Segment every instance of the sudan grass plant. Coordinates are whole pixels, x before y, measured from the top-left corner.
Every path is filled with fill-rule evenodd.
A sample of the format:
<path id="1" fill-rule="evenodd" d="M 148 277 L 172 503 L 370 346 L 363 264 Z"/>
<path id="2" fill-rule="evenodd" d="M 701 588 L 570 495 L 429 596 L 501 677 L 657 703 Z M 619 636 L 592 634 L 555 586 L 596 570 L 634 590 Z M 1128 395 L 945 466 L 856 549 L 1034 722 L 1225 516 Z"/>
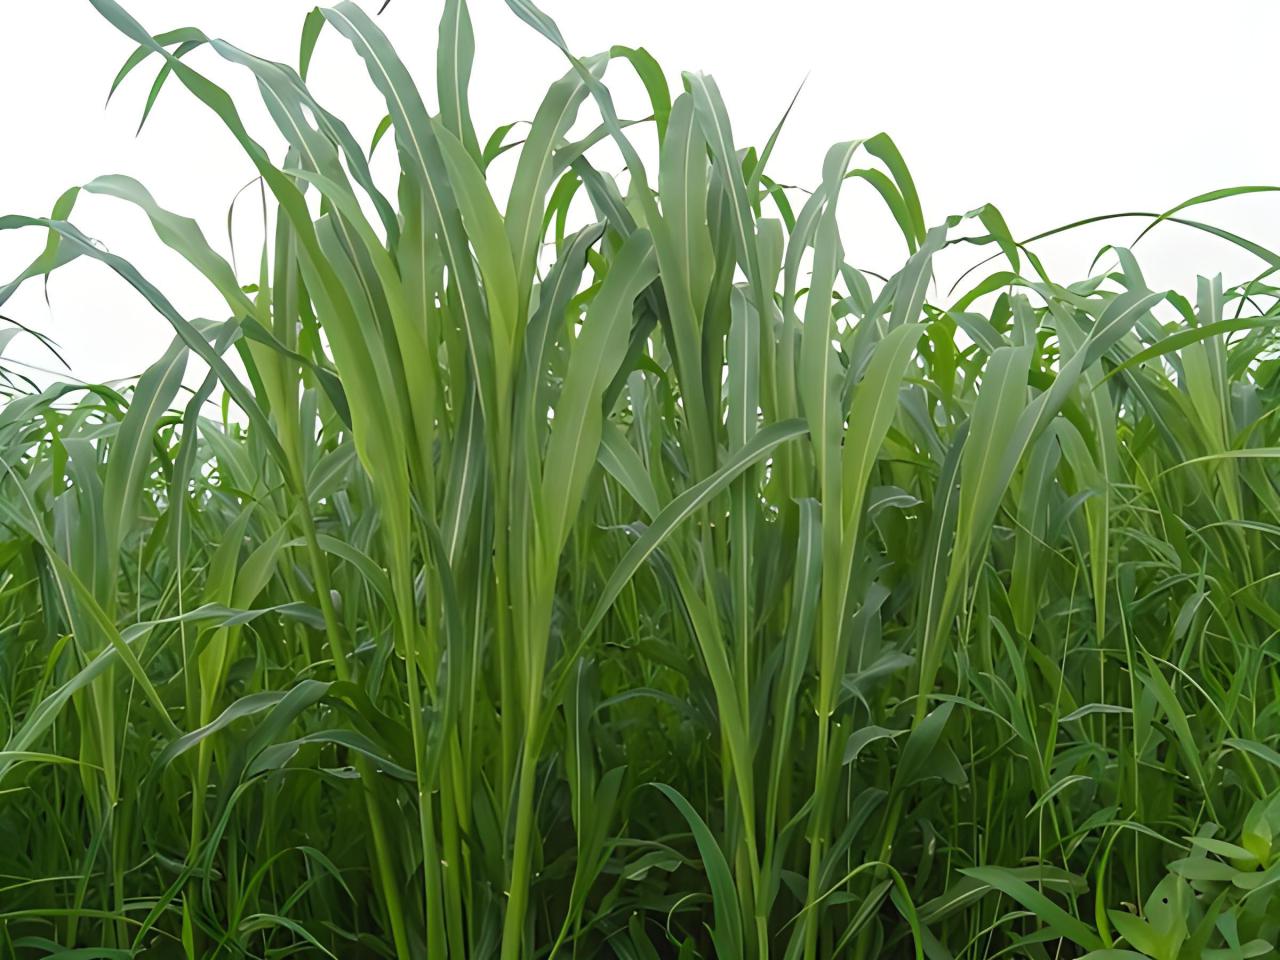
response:
<path id="1" fill-rule="evenodd" d="M 0 228 L 44 231 L 48 245 L 0 298 L 79 257 L 101 261 L 173 325 L 173 346 L 129 388 L 5 379 L 0 452 L 0 951 L 15 956 L 616 958 L 1182 958 L 1263 956 L 1280 938 L 1280 754 L 1277 749 L 1277 397 L 1275 253 L 1194 219 L 1188 208 L 1260 187 L 1207 194 L 1152 220 L 1208 231 L 1259 256 L 1263 272 L 1243 286 L 1202 279 L 1193 295 L 1150 290 L 1131 252 L 1110 250 L 1110 270 L 1064 285 L 988 206 L 930 227 L 903 159 L 885 134 L 833 146 L 809 192 L 781 186 L 765 172 L 773 144 L 743 148 L 712 79 L 686 73 L 676 90 L 646 51 L 622 47 L 581 59 L 529 0 L 507 2 L 567 63 L 530 123 L 479 137 L 467 108 L 474 39 L 464 0 L 443 3 L 433 115 L 378 23 L 351 1 L 309 15 L 296 69 L 189 28 L 153 35 L 113 0 L 90 1 L 137 48 L 115 81 L 157 66 L 146 109 L 169 83 L 217 116 L 256 169 L 270 212 L 258 267 L 242 275 L 185 219 L 127 176 L 105 176 L 65 193 L 50 217 L 4 216 Z M 131 204 L 226 300 L 227 320 L 184 318 L 155 281 L 72 225 L 75 204 Z M 321 33 L 352 46 L 388 111 L 373 143 L 396 154 L 393 182 L 374 176 L 366 148 L 305 84 Z M 846 261 L 836 214 L 843 189 L 873 189 L 900 227 L 909 257 L 894 277 L 866 275 Z M 184 58 L 200 47 L 253 76 L 285 151 L 273 158 L 224 90 Z M 933 285 L 932 258 L 960 240 L 995 253 L 953 293 Z M 617 116 L 605 71 L 634 70 L 652 103 L 643 123 Z M 505 153 L 515 173 L 500 191 L 490 165 Z"/>

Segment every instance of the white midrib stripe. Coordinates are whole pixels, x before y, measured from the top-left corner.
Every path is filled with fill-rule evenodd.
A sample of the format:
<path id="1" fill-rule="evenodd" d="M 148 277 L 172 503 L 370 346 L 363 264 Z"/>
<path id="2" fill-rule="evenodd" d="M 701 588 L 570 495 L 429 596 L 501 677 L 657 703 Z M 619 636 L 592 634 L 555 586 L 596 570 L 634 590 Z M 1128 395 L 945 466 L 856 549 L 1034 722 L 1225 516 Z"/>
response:
<path id="1" fill-rule="evenodd" d="M 461 24 L 463 8 L 459 4 L 455 5 L 453 54 L 452 60 L 455 67 L 454 88 L 455 109 L 459 125 L 459 138 L 462 139 L 463 110 L 462 105 L 462 85 L 459 81 L 457 70 L 458 54 L 460 47 Z"/>
<path id="2" fill-rule="evenodd" d="M 469 481 L 472 459 L 472 453 L 470 439 L 470 430 L 475 412 L 469 411 L 467 418 L 467 434 L 465 439 L 463 467 L 460 481 L 458 503 L 459 511 L 452 530 L 448 553 L 448 559 L 451 564 L 454 560 L 458 539 L 461 534 L 462 523 L 461 516 L 461 503 Z"/>

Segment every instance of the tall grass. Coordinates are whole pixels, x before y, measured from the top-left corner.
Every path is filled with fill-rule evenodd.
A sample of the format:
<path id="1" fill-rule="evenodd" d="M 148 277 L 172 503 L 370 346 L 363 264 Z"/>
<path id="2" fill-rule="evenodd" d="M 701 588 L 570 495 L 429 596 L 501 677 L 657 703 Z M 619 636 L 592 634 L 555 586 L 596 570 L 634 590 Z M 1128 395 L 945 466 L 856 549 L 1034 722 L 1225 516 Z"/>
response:
<path id="1" fill-rule="evenodd" d="M 105 176 L 64 195 L 51 217 L 3 216 L 0 228 L 45 231 L 48 246 L 0 297 L 80 256 L 100 260 L 173 325 L 173 346 L 128 389 L 6 379 L 0 433 L 0 950 L 5 956 L 623 958 L 1262 957 L 1280 938 L 1280 784 L 1277 371 L 1275 253 L 1192 218 L 1186 208 L 1262 187 L 1205 194 L 1159 218 L 1210 232 L 1259 256 L 1265 272 L 1237 287 L 1202 279 L 1193 296 L 1150 289 L 1128 249 L 1110 251 L 1113 268 L 1072 284 L 1053 279 L 990 206 L 930 227 L 903 159 L 885 134 L 833 146 L 811 193 L 778 185 L 765 170 L 774 143 L 743 149 L 712 79 L 687 73 L 676 90 L 646 51 L 622 47 L 581 59 L 529 0 L 508 5 L 567 58 L 531 123 L 480 137 L 467 109 L 474 40 L 465 0 L 444 0 L 433 115 L 376 21 L 350 1 L 308 16 L 297 70 L 187 28 L 153 36 L 113 0 L 90 1 L 137 49 L 116 79 L 159 65 L 151 94 L 174 82 L 219 118 L 256 168 L 271 211 L 259 266 L 241 276 L 189 221 L 126 176 Z M 226 301 L 226 321 L 182 317 L 155 282 L 71 224 L 82 195 L 133 205 Z M 399 177 L 383 183 L 348 127 L 313 98 L 305 79 L 322 30 L 351 45 L 385 103 Z M 836 212 L 842 190 L 874 189 L 900 227 L 910 258 L 887 280 L 846 263 Z M 288 152 L 273 159 L 223 89 L 183 58 L 203 46 L 253 77 Z M 962 240 L 994 254 L 953 293 L 932 284 L 933 256 Z M 616 115 L 605 70 L 637 73 L 652 103 L 643 124 Z M 515 157 L 509 192 L 490 187 L 492 162 Z M 626 168 L 612 177 L 592 161 L 608 147 Z"/>

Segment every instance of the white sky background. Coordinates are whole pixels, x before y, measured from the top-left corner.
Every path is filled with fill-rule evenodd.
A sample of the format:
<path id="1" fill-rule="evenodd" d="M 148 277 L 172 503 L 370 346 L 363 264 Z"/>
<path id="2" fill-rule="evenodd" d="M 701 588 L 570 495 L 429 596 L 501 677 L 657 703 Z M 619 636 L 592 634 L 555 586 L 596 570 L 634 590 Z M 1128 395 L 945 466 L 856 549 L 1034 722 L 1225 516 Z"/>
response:
<path id="1" fill-rule="evenodd" d="M 577 54 L 596 53 L 615 43 L 647 47 L 665 68 L 675 94 L 681 69 L 714 74 L 728 105 L 738 146 L 762 145 L 803 79 L 809 77 L 769 166 L 775 180 L 810 187 L 818 182 L 823 152 L 833 142 L 889 131 L 911 167 L 930 224 L 993 201 L 1019 238 L 1092 214 L 1134 210 L 1161 211 L 1195 194 L 1223 186 L 1280 182 L 1280 131 L 1273 122 L 1275 37 L 1280 35 L 1280 5 L 1269 0 L 1058 2 L 843 0 L 542 0 Z M 143 65 L 103 110 L 109 82 L 133 47 L 84 0 L 0 0 L 0 212 L 46 215 L 62 190 L 106 173 L 127 173 L 146 184 L 162 205 L 198 219 L 214 246 L 227 254 L 226 215 L 231 198 L 254 174 L 250 164 L 216 117 L 171 79 L 140 137 L 135 129 L 157 62 Z M 55 337 L 77 378 L 96 381 L 134 377 L 163 351 L 172 335 L 165 321 L 101 264 L 81 261 L 52 275 L 48 308 L 36 280 L 0 310 Z M 500 123 L 531 118 L 548 84 L 568 68 L 560 54 L 497 0 L 470 0 L 477 52 L 470 94 L 480 140 Z M 194 25 L 263 56 L 295 64 L 306 0 L 122 0 L 150 32 Z M 114 251 L 133 261 L 189 317 L 225 318 L 225 307 L 197 274 L 155 240 L 143 215 L 117 200 L 83 194 L 71 220 Z M 1259 271 L 1258 261 L 1211 238 L 1168 225 L 1136 248 L 1151 284 L 1194 294 L 1194 275 L 1222 271 L 1229 285 Z M 325 28 L 312 67 L 312 90 L 364 143 L 384 112 L 359 61 L 337 33 Z M 852 181 L 842 201 L 844 236 L 851 263 L 887 273 L 897 269 L 906 251 L 896 229 L 867 185 Z M 434 107 L 434 53 L 440 0 L 394 0 L 380 20 Z M 1056 280 L 1080 279 L 1104 242 L 1130 243 L 1142 224 L 1122 220 L 1060 238 L 1039 248 Z M 1280 248 L 1280 198 L 1256 194 L 1226 201 L 1192 215 Z M 277 138 L 246 72 L 205 49 L 186 60 L 230 90 L 254 134 L 280 157 Z M 254 281 L 262 228 L 255 193 L 237 204 L 236 233 L 241 282 Z M 30 230 L 0 235 L 0 283 L 18 273 L 41 248 L 45 237 Z M 623 117 L 643 117 L 648 104 L 630 69 L 619 61 L 607 74 Z M 993 249 L 961 246 L 939 273 L 948 284 L 964 266 Z M 47 366 L 49 355 L 15 341 L 8 355 Z M 371 13 L 381 0 L 362 0 Z"/>

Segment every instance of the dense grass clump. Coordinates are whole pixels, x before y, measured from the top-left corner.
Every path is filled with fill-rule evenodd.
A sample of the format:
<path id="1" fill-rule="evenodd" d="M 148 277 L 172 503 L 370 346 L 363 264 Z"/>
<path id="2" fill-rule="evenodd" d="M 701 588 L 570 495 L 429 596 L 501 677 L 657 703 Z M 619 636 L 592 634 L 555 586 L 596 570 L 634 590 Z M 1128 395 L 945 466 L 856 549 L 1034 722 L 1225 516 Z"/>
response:
<path id="1" fill-rule="evenodd" d="M 474 40 L 464 0 L 444 2 L 434 116 L 374 20 L 348 1 L 307 18 L 298 70 L 186 28 L 153 37 L 112 0 L 91 3 L 138 47 L 119 77 L 148 64 L 218 116 L 259 172 L 271 224 L 258 268 L 242 276 L 184 219 L 125 176 L 105 176 L 63 196 L 51 218 L 6 216 L 0 227 L 44 230 L 49 245 L 0 297 L 80 256 L 101 260 L 173 324 L 174 345 L 129 389 L 6 379 L 0 458 L 0 955 L 28 957 L 771 958 L 1240 958 L 1266 955 L 1280 937 L 1279 469 L 1276 255 L 1183 212 L 1237 190 L 1198 197 L 1165 216 L 1240 244 L 1266 261 L 1259 280 L 1232 288 L 1207 278 L 1189 295 L 1151 290 L 1127 249 L 1107 254 L 1115 269 L 1064 285 L 985 207 L 930 228 L 903 160 L 886 135 L 833 146 L 811 193 L 780 186 L 765 171 L 771 148 L 741 149 L 713 81 L 686 73 L 677 92 L 643 49 L 578 59 L 530 0 L 507 0 L 516 14 L 565 52 L 568 67 L 529 125 L 477 136 L 466 104 Z M 69 222 L 84 193 L 134 204 L 226 300 L 226 321 L 184 318 L 150 279 Z M 386 103 L 399 180 L 372 175 L 368 150 L 310 94 L 304 77 L 322 29 L 350 42 Z M 835 213 L 842 188 L 874 189 L 901 228 L 910 259 L 886 280 L 846 263 Z M 254 77 L 288 152 L 273 159 L 245 127 L 230 96 L 182 58 L 202 46 Z M 995 256 L 952 293 L 931 284 L 933 256 L 960 238 Z M 604 69 L 636 71 L 653 104 L 645 123 L 618 118 Z M 508 150 L 515 175 L 495 196 L 485 173 Z M 614 177 L 592 161 L 604 149 L 626 166 Z"/>

